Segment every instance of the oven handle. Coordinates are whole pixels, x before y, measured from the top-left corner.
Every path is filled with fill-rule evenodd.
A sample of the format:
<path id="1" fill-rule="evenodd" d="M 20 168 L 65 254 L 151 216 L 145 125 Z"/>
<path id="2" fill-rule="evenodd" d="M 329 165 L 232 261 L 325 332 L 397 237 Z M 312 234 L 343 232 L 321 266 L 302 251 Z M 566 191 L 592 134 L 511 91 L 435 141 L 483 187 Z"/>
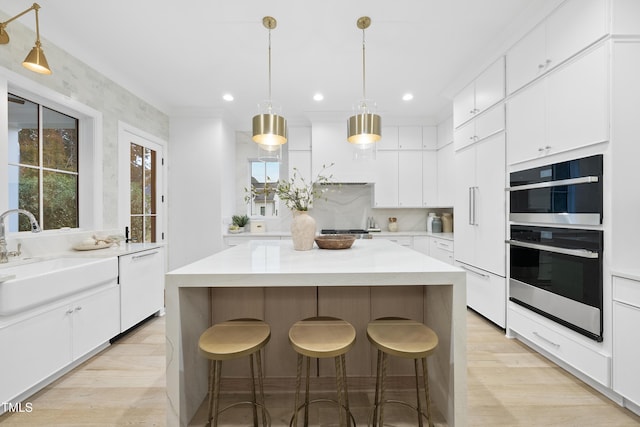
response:
<path id="1" fill-rule="evenodd" d="M 556 186 L 560 186 L 580 184 L 589 183 L 595 183 L 599 182 L 599 176 L 587 176 L 585 177 L 580 177 L 576 178 L 553 181 L 549 181 L 531 184 L 522 185 L 509 187 L 506 188 L 507 191 L 516 191 L 534 189 L 555 187 Z"/>
<path id="2" fill-rule="evenodd" d="M 595 259 L 599 258 L 599 253 L 591 251 L 584 249 L 570 249 L 550 246 L 532 243 L 518 241 L 512 240 L 507 240 L 506 243 L 516 246 L 521 247 L 540 250 L 545 251 L 579 257 L 586 258 Z"/>

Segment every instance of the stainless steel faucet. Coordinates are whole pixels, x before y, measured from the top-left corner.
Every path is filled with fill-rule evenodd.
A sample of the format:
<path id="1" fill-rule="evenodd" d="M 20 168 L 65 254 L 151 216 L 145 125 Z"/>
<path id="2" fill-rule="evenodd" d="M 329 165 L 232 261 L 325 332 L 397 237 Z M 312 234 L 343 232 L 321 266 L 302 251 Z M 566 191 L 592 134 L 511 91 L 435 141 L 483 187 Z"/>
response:
<path id="1" fill-rule="evenodd" d="M 12 214 L 23 214 L 27 216 L 31 224 L 32 232 L 37 233 L 41 231 L 41 229 L 34 215 L 30 212 L 26 210 L 22 209 L 12 209 L 6 211 L 0 215 L 0 263 L 8 263 L 8 257 L 7 244 L 5 234 L 5 218 Z"/>

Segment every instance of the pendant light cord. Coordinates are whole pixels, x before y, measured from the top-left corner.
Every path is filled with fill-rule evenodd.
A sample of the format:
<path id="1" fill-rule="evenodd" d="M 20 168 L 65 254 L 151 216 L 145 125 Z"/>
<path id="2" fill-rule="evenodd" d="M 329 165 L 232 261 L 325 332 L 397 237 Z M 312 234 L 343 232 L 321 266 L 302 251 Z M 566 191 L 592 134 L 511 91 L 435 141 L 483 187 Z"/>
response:
<path id="1" fill-rule="evenodd" d="M 362 63 L 363 91 L 363 103 L 365 99 L 366 101 L 366 90 L 365 81 L 366 83 L 365 74 L 365 69 L 366 65 L 365 60 L 365 30 L 363 27 L 362 32 Z M 366 103 L 365 106 L 366 108 Z"/>
<path id="2" fill-rule="evenodd" d="M 268 103 L 269 113 L 273 112 L 272 111 L 272 105 L 271 96 L 272 98 L 271 83 L 272 78 L 271 69 L 271 30 L 269 27 L 268 36 Z"/>

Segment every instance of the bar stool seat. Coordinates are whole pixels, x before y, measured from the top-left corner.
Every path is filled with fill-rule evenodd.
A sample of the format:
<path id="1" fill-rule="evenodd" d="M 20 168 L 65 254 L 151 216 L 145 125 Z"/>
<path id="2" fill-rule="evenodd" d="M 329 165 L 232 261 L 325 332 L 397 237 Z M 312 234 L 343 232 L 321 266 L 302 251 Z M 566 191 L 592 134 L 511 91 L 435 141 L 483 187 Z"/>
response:
<path id="1" fill-rule="evenodd" d="M 290 422 L 290 426 L 297 426 L 297 418 L 299 410 L 304 408 L 304 427 L 308 426 L 309 420 L 308 410 L 310 404 L 318 402 L 333 402 L 338 404 L 340 426 L 355 424 L 355 421 L 350 411 L 349 406 L 347 381 L 345 359 L 345 355 L 354 345 L 356 338 L 355 328 L 347 321 L 332 317 L 312 317 L 297 322 L 289 329 L 289 341 L 293 349 L 298 353 L 295 401 L 294 412 Z M 337 390 L 338 401 L 322 399 L 309 400 L 310 358 L 329 358 L 333 357 L 335 362 Z M 299 397 L 301 382 L 303 357 L 307 357 L 306 374 L 305 403 L 299 406 Z"/>
<path id="2" fill-rule="evenodd" d="M 427 357 L 434 352 L 438 345 L 438 336 L 434 331 L 422 323 L 413 320 L 397 317 L 386 317 L 369 322 L 367 329 L 367 336 L 370 342 L 376 347 L 378 352 L 376 382 L 372 426 L 384 426 L 384 406 L 388 403 L 395 403 L 405 405 L 417 411 L 418 417 L 418 426 L 423 427 L 423 417 L 427 418 L 430 427 L 434 425 L 432 421 L 428 382 Z M 395 400 L 386 400 L 385 380 L 386 374 L 387 355 L 408 359 L 414 359 L 417 404 L 414 406 L 406 402 Z M 418 360 L 422 360 L 423 383 L 427 414 L 423 414 L 420 393 Z"/>
<path id="3" fill-rule="evenodd" d="M 247 404 L 253 406 L 254 426 L 258 426 L 257 407 L 261 408 L 263 426 L 271 425 L 270 416 L 265 406 L 264 395 L 261 349 L 269 342 L 271 336 L 270 325 L 258 319 L 233 319 L 216 324 L 210 327 L 201 334 L 199 341 L 200 354 L 210 360 L 209 383 L 208 424 L 217 427 L 219 414 L 232 407 Z M 219 410 L 219 398 L 222 361 L 240 358 L 249 356 L 252 384 L 252 402 L 237 402 Z M 258 372 L 259 394 L 260 401 L 256 400 L 256 387 L 254 365 L 254 354 Z"/>

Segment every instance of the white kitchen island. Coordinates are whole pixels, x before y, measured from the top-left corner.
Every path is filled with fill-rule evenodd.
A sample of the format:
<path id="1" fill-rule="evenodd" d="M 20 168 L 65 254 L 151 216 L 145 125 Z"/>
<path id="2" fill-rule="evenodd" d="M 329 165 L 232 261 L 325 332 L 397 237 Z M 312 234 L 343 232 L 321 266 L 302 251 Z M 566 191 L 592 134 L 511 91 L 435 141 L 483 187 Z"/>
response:
<path id="1" fill-rule="evenodd" d="M 466 426 L 466 301 L 465 274 L 463 270 L 385 240 L 361 239 L 348 250 L 326 250 L 294 251 L 291 241 L 254 241 L 234 247 L 170 272 L 166 276 L 167 393 L 167 426 L 187 426 L 207 394 L 207 362 L 198 352 L 198 337 L 211 323 L 218 306 L 231 316 L 236 313 L 240 317 L 247 317 L 245 300 L 239 299 L 227 301 L 217 306 L 214 291 L 276 291 L 267 295 L 280 295 L 281 312 L 296 310 L 298 303 L 294 296 L 299 290 L 319 297 L 327 290 L 333 297 L 327 307 L 341 306 L 341 292 L 345 289 L 344 309 L 346 319 L 357 306 L 369 307 L 369 300 L 359 303 L 358 298 L 368 298 L 379 290 L 386 290 L 390 300 L 395 299 L 393 292 L 418 291 L 421 297 L 417 299 L 423 313 L 423 321 L 437 332 L 440 340 L 439 348 L 429 359 L 432 401 L 445 418 L 449 426 Z M 289 351 L 285 347 L 288 325 L 272 325 L 272 341 L 267 345 L 276 347 L 276 351 Z M 358 342 L 368 347 L 367 338 L 358 330 Z M 323 311 L 322 304 L 314 302 L 320 315 L 334 315 Z M 394 316 L 408 316 L 400 309 L 395 309 Z M 390 313 L 372 310 L 370 314 Z"/>

